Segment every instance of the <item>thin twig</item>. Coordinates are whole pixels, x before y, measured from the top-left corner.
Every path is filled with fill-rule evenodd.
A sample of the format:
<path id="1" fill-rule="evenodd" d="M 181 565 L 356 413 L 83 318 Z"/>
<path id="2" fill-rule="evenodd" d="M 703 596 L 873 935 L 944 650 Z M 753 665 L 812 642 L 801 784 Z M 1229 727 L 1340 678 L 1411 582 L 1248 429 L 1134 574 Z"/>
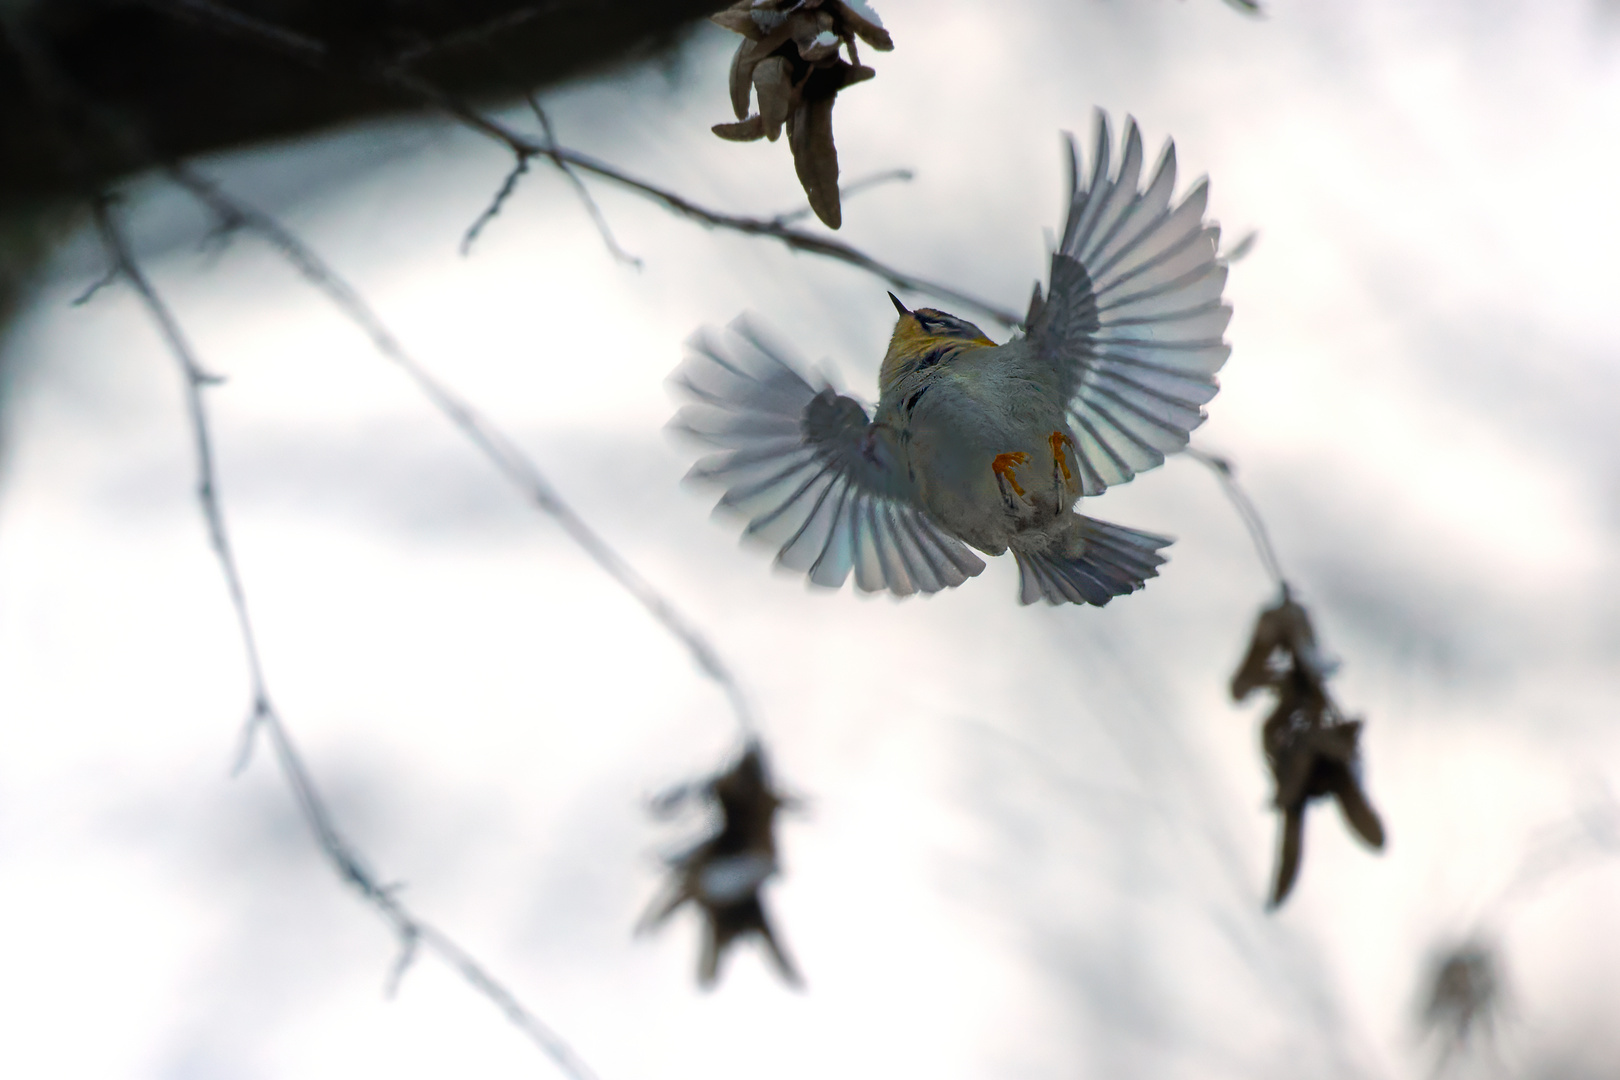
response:
<path id="1" fill-rule="evenodd" d="M 1262 565 L 1280 589 L 1286 593 L 1287 585 L 1263 520 L 1254 504 L 1236 480 L 1229 460 L 1189 446 L 1183 453 L 1205 466 L 1218 478 L 1226 495 L 1237 510 L 1249 533 Z"/>
<path id="2" fill-rule="evenodd" d="M 317 38 L 291 30 L 274 23 L 207 0 L 148 0 L 150 5 L 187 20 L 207 23 L 215 28 L 242 39 L 272 46 L 276 50 L 313 66 L 324 66 L 329 54 L 328 45 Z"/>
<path id="3" fill-rule="evenodd" d="M 765 219 L 730 214 L 708 209 L 674 193 L 637 179 L 605 163 L 577 151 L 558 147 L 557 153 L 574 166 L 634 191 L 679 215 L 704 225 L 750 235 L 776 239 L 790 249 L 830 258 L 864 270 L 899 290 L 926 294 L 985 315 L 1008 327 L 1022 326 L 1022 316 L 1013 311 L 963 291 L 890 267 L 848 244 L 830 237 L 809 233 Z"/>
<path id="4" fill-rule="evenodd" d="M 434 55 L 486 44 L 498 34 L 524 24 L 541 15 L 549 13 L 565 5 L 554 0 L 550 3 L 537 4 L 501 15 L 474 26 L 432 40 L 421 42 L 400 51 L 395 57 L 395 64 L 407 66 Z"/>
<path id="5" fill-rule="evenodd" d="M 485 115 L 430 82 L 396 64 L 347 74 L 387 85 L 420 104 L 433 108 L 506 147 L 520 161 L 543 155 L 618 184 L 681 216 L 709 227 L 775 239 L 792 250 L 819 255 L 862 269 L 898 290 L 926 294 L 990 317 L 1007 327 L 1022 325 L 1021 314 L 970 294 L 891 267 L 839 240 L 805 232 L 770 220 L 726 213 L 706 208 L 675 193 L 636 178 L 589 155 L 560 146 L 547 147 Z M 212 26 L 222 32 L 249 40 L 319 70 L 329 70 L 330 52 L 319 40 L 285 30 L 274 24 L 224 8 L 210 0 L 142 0 L 147 4 L 180 18 Z"/>
<path id="6" fill-rule="evenodd" d="M 532 92 L 526 92 L 525 97 L 541 128 L 546 142 L 546 155 L 571 184 L 597 229 L 602 240 L 617 260 L 640 269 L 642 265 L 641 259 L 626 252 L 618 243 L 604 214 L 580 176 L 558 152 L 559 148 L 549 117 Z"/>
<path id="7" fill-rule="evenodd" d="M 618 242 L 598 203 L 574 168 L 557 153 L 558 146 L 549 117 L 532 91 L 523 95 L 540 126 L 545 140 L 544 146 L 531 154 L 528 150 L 514 151 L 515 164 L 496 194 L 465 234 L 459 252 L 465 257 L 486 225 L 499 214 L 522 176 L 527 173 L 532 156 L 542 156 L 548 159 L 572 186 L 608 250 L 615 260 L 638 270 L 642 268 L 642 260 L 628 253 Z"/>
<path id="8" fill-rule="evenodd" d="M 745 736 L 755 727 L 742 687 L 703 634 L 584 521 L 562 498 L 529 457 L 508 437 L 415 360 L 358 293 L 301 240 L 269 215 L 233 200 L 218 187 L 183 165 L 169 170 L 176 181 L 213 211 L 225 230 L 247 229 L 271 245 L 366 334 L 378 352 L 402 369 L 430 401 L 540 510 L 553 518 L 588 555 L 647 609 L 662 626 L 683 644 L 700 670 L 723 689 Z"/>
<path id="9" fill-rule="evenodd" d="M 859 193 L 890 182 L 909 182 L 915 178 L 914 170 L 905 168 L 897 168 L 873 174 L 840 186 L 839 191 L 841 202 L 846 202 L 853 196 Z M 807 204 L 803 207 L 776 215 L 769 220 L 774 224 L 783 225 L 810 217 L 814 210 Z"/>
<path id="10" fill-rule="evenodd" d="M 395 987 L 418 942 L 426 944 L 478 991 L 500 1008 L 571 1080 L 596 1080 L 595 1074 L 568 1045 L 451 939 L 413 914 L 398 899 L 394 888 L 382 884 L 337 830 L 331 816 L 268 693 L 241 577 L 229 540 L 219 495 L 204 389 L 218 381 L 203 369 L 173 315 L 141 269 L 113 210 L 113 199 L 104 193 L 92 203 L 96 224 L 114 272 L 135 290 L 181 369 L 198 471 L 197 495 L 236 616 L 249 671 L 252 709 L 244 736 L 250 741 L 254 732 L 263 729 L 302 815 L 322 851 L 343 881 L 351 886 L 389 923 L 401 945 L 401 960 L 395 964 L 389 985 Z"/>
<path id="11" fill-rule="evenodd" d="M 271 711 L 260 655 L 234 553 L 231 548 L 216 487 L 212 442 L 202 390 L 220 381 L 201 367 L 174 317 L 140 269 L 113 214 L 112 197 L 104 195 L 94 200 L 93 211 L 97 227 L 116 274 L 135 289 L 181 368 L 198 469 L 197 496 L 207 526 L 211 546 L 219 561 L 238 624 L 248 669 L 252 699 L 251 727 Z"/>
<path id="12" fill-rule="evenodd" d="M 460 247 L 460 252 L 463 256 L 467 255 L 483 228 L 499 214 L 508 198 L 513 194 L 521 177 L 527 173 L 529 168 L 529 157 L 518 155 L 512 168 L 490 202 L 474 221 L 463 237 Z"/>

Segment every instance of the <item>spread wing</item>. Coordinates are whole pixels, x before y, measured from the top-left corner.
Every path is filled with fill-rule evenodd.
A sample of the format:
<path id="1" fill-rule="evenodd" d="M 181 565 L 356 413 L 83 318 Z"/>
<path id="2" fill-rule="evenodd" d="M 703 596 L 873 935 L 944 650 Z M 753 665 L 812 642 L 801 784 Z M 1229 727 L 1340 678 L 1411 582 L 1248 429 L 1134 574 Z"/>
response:
<path id="1" fill-rule="evenodd" d="M 1202 407 L 1218 390 L 1215 375 L 1231 351 L 1222 338 L 1232 310 L 1220 300 L 1228 269 L 1217 256 L 1219 227 L 1204 221 L 1208 182 L 1202 180 L 1173 208 L 1170 200 L 1176 177 L 1175 146 L 1168 142 L 1145 189 L 1137 190 L 1143 163 L 1141 136 L 1134 120 L 1128 117 L 1119 169 L 1111 174 L 1109 123 L 1099 109 L 1093 170 L 1084 187 L 1076 148 L 1070 136 L 1071 197 L 1061 242 L 1053 256 L 1049 294 L 1043 303 L 1038 285 L 1026 323 L 1040 377 L 1057 378 L 1064 389 L 1086 496 L 1164 463 L 1164 456 L 1186 447 L 1190 431 L 1205 419 Z"/>
<path id="2" fill-rule="evenodd" d="M 697 461 L 688 478 L 718 483 L 726 488 L 718 506 L 749 518 L 745 534 L 779 546 L 779 563 L 807 573 L 813 583 L 839 588 L 853 570 L 857 587 L 865 591 L 887 590 L 902 596 L 957 586 L 985 566 L 964 544 L 942 531 L 915 502 L 914 490 L 887 430 L 873 426 L 862 404 L 827 387 L 817 390 L 785 357 L 785 353 L 745 319 L 737 319 L 723 334 L 701 333 L 688 343 L 689 355 L 671 378 L 694 401 L 680 409 L 673 424 L 722 449 Z"/>

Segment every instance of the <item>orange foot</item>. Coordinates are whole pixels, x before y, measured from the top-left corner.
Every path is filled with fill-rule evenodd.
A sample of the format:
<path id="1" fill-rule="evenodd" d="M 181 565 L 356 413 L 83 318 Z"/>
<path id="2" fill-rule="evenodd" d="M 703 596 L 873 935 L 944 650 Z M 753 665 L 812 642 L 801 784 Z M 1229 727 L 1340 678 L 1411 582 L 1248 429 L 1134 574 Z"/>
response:
<path id="1" fill-rule="evenodd" d="M 1053 431 L 1049 437 L 1050 444 L 1056 469 L 1060 467 L 1064 481 L 1072 481 L 1072 474 L 1067 464 L 1065 450 L 1074 445 L 1068 436 L 1059 431 Z"/>
<path id="2" fill-rule="evenodd" d="M 1029 455 L 1023 452 L 1014 452 L 998 454 L 993 460 L 991 466 L 993 472 L 1008 483 L 1016 495 L 1023 496 L 1024 491 L 1012 474 L 1013 469 L 1029 461 Z"/>

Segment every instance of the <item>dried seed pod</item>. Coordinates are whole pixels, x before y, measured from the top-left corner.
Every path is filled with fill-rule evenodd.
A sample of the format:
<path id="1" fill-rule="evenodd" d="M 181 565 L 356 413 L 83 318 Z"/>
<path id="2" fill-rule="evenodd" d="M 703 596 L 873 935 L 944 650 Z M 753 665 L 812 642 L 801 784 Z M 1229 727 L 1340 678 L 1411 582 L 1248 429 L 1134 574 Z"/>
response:
<path id="1" fill-rule="evenodd" d="M 1454 1055 L 1467 1051 L 1480 1035 L 1490 1038 L 1498 1021 L 1504 1014 L 1508 996 L 1499 949 L 1489 940 L 1478 937 L 1452 945 L 1432 957 L 1427 992 L 1419 1020 L 1428 1033 L 1440 1040 L 1440 1056 L 1435 1072 L 1439 1076 Z"/>
<path id="2" fill-rule="evenodd" d="M 729 80 L 730 100 L 737 118 L 741 120 L 747 118 L 752 74 L 755 63 L 752 59 L 753 41 L 744 39 L 739 45 L 734 55 Z"/>
<path id="3" fill-rule="evenodd" d="M 1369 846 L 1381 850 L 1386 839 L 1383 824 L 1362 788 L 1359 740 L 1363 721 L 1345 719 L 1327 691 L 1326 682 L 1334 666 L 1323 659 L 1306 609 L 1292 599 L 1285 585 L 1280 603 L 1260 613 L 1245 656 L 1231 680 L 1232 697 L 1240 701 L 1257 689 L 1270 689 L 1277 699 L 1261 730 L 1262 750 L 1275 782 L 1274 807 L 1282 816 L 1276 871 L 1269 906 L 1280 906 L 1295 882 L 1302 857 L 1304 818 L 1308 802 L 1332 795 L 1350 829 Z"/>
<path id="4" fill-rule="evenodd" d="M 796 14 L 793 20 L 793 40 L 802 59 L 813 64 L 835 57 L 842 40 L 834 30 L 835 23 L 831 15 L 825 12 L 817 12 L 812 15 L 808 13 Z"/>
<path id="5" fill-rule="evenodd" d="M 838 164 L 831 124 L 832 103 L 841 89 L 875 76 L 874 70 L 843 59 L 839 49 L 847 46 L 852 62 L 856 57 L 856 37 L 883 52 L 892 49 L 894 44 L 875 13 L 861 0 L 741 0 L 711 17 L 711 21 L 744 37 L 732 59 L 728 91 L 738 123 L 714 125 L 715 135 L 733 141 L 776 140 L 785 125 L 798 177 L 815 214 L 827 226 L 838 229 L 842 216 L 837 186 Z M 759 115 L 750 115 L 750 100 L 758 97 Z"/>
<path id="6" fill-rule="evenodd" d="M 773 56 L 761 62 L 754 69 L 753 82 L 758 99 L 764 136 L 771 141 L 776 141 L 787 118 L 792 110 L 795 87 L 792 78 L 791 66 L 785 57 Z"/>
<path id="7" fill-rule="evenodd" d="M 742 35 L 751 40 L 756 39 L 761 36 L 758 25 L 746 2 L 724 10 L 709 16 L 710 21 L 723 28 Z"/>
<path id="8" fill-rule="evenodd" d="M 891 36 L 882 26 L 875 12 L 859 0 L 835 0 L 829 5 L 845 36 L 852 33 L 878 51 L 891 51 L 894 46 Z"/>
<path id="9" fill-rule="evenodd" d="M 820 220 L 830 228 L 837 229 L 841 224 L 841 208 L 837 181 L 839 169 L 831 122 L 834 98 L 829 97 L 815 101 L 804 102 L 790 115 L 789 140 L 797 174 L 812 209 Z"/>
<path id="10" fill-rule="evenodd" d="M 700 791 L 720 813 L 720 830 L 669 860 L 670 879 L 662 896 L 654 900 L 638 924 L 638 933 L 655 929 L 688 901 L 698 907 L 704 918 L 703 942 L 698 971 L 699 986 L 710 988 L 716 980 L 721 959 L 736 939 L 751 934 L 758 936 L 783 979 L 793 986 L 802 985 L 801 978 L 773 930 L 759 892 L 779 871 L 774 827 L 777 811 L 794 804 L 772 787 L 762 745 L 753 740 L 731 768 L 700 785 L 682 785 L 680 800 Z"/>
<path id="11" fill-rule="evenodd" d="M 713 125 L 711 129 L 714 134 L 728 141 L 744 142 L 755 141 L 765 136 L 766 132 L 761 116 L 755 115 L 735 123 L 724 123 Z"/>
<path id="12" fill-rule="evenodd" d="M 739 120 L 747 118 L 753 71 L 756 66 L 788 42 L 793 28 L 792 22 L 785 22 L 772 32 L 753 39 L 745 38 L 734 55 L 729 82 L 730 95 L 735 114 Z"/>

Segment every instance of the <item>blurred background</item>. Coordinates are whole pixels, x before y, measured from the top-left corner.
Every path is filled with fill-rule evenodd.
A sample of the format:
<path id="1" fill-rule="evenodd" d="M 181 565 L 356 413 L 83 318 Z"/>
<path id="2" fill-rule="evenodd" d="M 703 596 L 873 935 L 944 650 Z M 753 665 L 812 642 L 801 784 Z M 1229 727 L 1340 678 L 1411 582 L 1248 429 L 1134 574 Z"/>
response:
<path id="1" fill-rule="evenodd" d="M 172 185 L 138 178 L 125 205 L 141 261 L 223 385 L 209 391 L 222 493 L 273 693 L 345 835 L 416 910 L 464 944 L 608 1080 L 660 1077 L 1422 1077 L 1434 1074 L 1579 1079 L 1620 1076 L 1620 809 L 1620 427 L 1614 173 L 1620 117 L 1620 12 L 1592 1 L 1273 3 L 1256 19 L 1215 0 L 882 1 L 895 52 L 862 55 L 878 76 L 841 94 L 833 119 L 845 180 L 903 167 L 916 175 L 846 199 L 840 238 L 893 265 L 1022 310 L 1062 211 L 1064 130 L 1088 136 L 1094 107 L 1137 118 L 1150 149 L 1174 136 L 1185 187 L 1206 172 L 1227 243 L 1260 230 L 1228 282 L 1233 354 L 1195 445 L 1232 458 L 1330 655 L 1340 704 L 1364 718 L 1365 784 L 1391 835 L 1381 856 L 1359 847 L 1329 804 L 1312 807 L 1301 880 L 1283 909 L 1264 912 L 1276 829 L 1257 731 L 1264 705 L 1232 706 L 1224 687 L 1274 589 L 1211 474 L 1182 457 L 1087 505 L 1096 516 L 1179 537 L 1158 580 L 1104 609 L 1020 608 L 1009 558 L 954 592 L 904 602 L 810 589 L 709 515 L 713 494 L 680 483 L 697 450 L 663 430 L 675 404 L 665 382 L 691 332 L 750 311 L 869 400 L 894 314 L 880 281 L 846 266 L 695 225 L 603 183 L 591 190 L 639 270 L 614 259 L 566 181 L 539 162 L 465 258 L 457 246 L 511 165 L 503 148 L 446 120 L 395 117 L 196 161 L 238 198 L 274 212 L 357 286 L 411 353 L 513 435 L 585 518 L 708 633 L 747 689 L 780 784 L 806 801 L 780 828 L 786 874 L 766 895 L 808 989 L 788 990 L 745 942 L 711 994 L 694 987 L 698 920 L 684 913 L 655 938 L 631 939 L 667 852 L 693 833 L 647 817 L 649 794 L 725 765 L 739 741 L 723 696 L 639 606 L 515 493 L 327 301 L 252 237 L 202 250 L 210 222 Z M 106 268 L 92 229 L 60 241 L 0 353 L 0 1072 L 17 1077 L 555 1076 L 554 1067 L 455 975 L 427 957 L 385 998 L 396 942 L 321 859 L 264 747 L 240 777 L 229 776 L 249 702 L 242 650 L 194 497 L 195 468 L 177 367 L 126 286 L 69 306 Z M 785 144 L 720 142 L 733 34 L 705 24 L 649 60 L 545 91 L 559 141 L 710 206 L 765 217 L 804 206 Z M 1421 1021 L 1436 965 L 1468 941 L 1488 946 L 1501 980 L 1489 1033 L 1452 1054 Z"/>

